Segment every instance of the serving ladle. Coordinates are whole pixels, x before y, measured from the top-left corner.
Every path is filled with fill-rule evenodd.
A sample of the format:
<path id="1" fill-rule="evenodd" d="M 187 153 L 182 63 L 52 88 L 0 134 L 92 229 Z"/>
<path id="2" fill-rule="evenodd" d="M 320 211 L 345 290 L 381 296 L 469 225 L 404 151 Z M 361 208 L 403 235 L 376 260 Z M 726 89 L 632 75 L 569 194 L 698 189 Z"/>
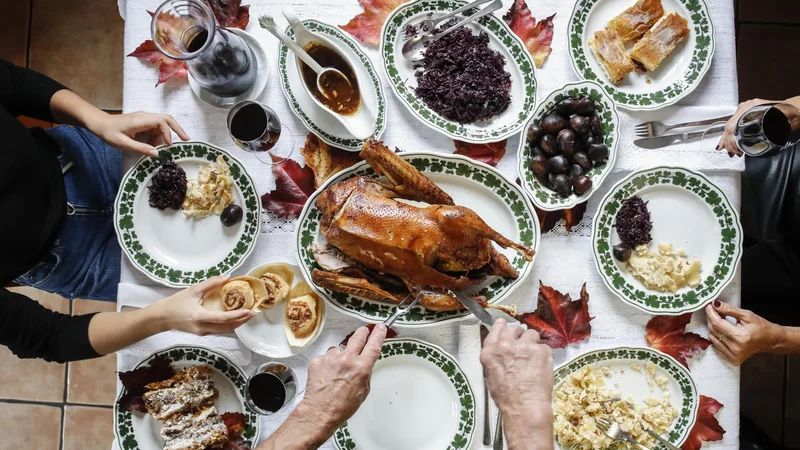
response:
<path id="1" fill-rule="evenodd" d="M 432 19 L 426 19 L 414 25 L 417 29 L 417 34 L 405 42 L 401 50 L 402 55 L 408 60 L 414 62 L 424 60 L 424 51 L 426 43 L 440 38 L 468 23 L 478 19 L 495 11 L 502 7 L 502 0 L 477 0 L 476 1 L 458 8 L 442 16 Z M 491 4 L 469 17 L 466 18 L 449 28 L 434 35 L 434 33 L 438 24 L 462 12 L 476 7 L 491 1 Z"/>
<path id="2" fill-rule="evenodd" d="M 260 26 L 271 33 L 283 43 L 317 74 L 316 81 L 319 92 L 323 94 L 326 98 L 331 99 L 332 95 L 328 93 L 325 87 L 326 84 L 331 85 L 337 78 L 344 80 L 352 87 L 350 80 L 346 77 L 344 73 L 337 69 L 332 67 L 323 67 L 318 63 L 301 47 L 293 40 L 288 37 L 283 31 L 279 29 L 273 17 L 268 15 L 260 15 L 259 20 Z"/>

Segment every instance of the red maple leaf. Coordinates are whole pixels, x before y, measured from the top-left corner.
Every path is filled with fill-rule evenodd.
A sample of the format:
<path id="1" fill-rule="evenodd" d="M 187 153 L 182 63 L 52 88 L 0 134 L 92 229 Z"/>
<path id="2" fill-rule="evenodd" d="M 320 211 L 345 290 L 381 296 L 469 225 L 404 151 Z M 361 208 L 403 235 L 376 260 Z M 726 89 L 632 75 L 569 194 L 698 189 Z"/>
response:
<path id="1" fill-rule="evenodd" d="M 241 434 L 243 433 L 246 425 L 246 417 L 244 414 L 236 412 L 227 412 L 220 416 L 225 424 L 228 431 L 228 435 L 231 436 Z"/>
<path id="2" fill-rule="evenodd" d="M 175 373 L 168 360 L 157 354 L 147 365 L 127 372 L 120 372 L 118 376 L 125 390 L 124 394 L 120 398 L 117 402 L 121 408 L 130 411 L 147 412 L 142 397 L 147 390 L 145 386 L 150 383 L 161 381 L 171 378 Z"/>
<path id="3" fill-rule="evenodd" d="M 477 144 L 454 140 L 456 149 L 455 154 L 463 155 L 492 166 L 496 166 L 505 154 L 507 140 L 491 143 L 485 143 Z"/>
<path id="4" fill-rule="evenodd" d="M 553 19 L 555 14 L 537 23 L 526 4 L 525 0 L 515 0 L 507 13 L 503 16 L 503 20 L 506 21 L 511 29 L 524 43 L 532 57 L 537 68 L 541 66 L 552 51 L 551 45 L 553 37 Z"/>
<path id="5" fill-rule="evenodd" d="M 381 30 L 389 14 L 396 8 L 409 0 L 358 0 L 365 11 L 357 15 L 345 25 L 340 25 L 341 28 L 366 44 L 374 45 L 376 46 L 380 44 Z"/>
<path id="6" fill-rule="evenodd" d="M 694 333 L 686 333 L 685 328 L 691 320 L 692 312 L 677 316 L 655 316 L 647 323 L 645 338 L 650 347 L 661 351 L 671 356 L 688 368 L 687 359 L 691 358 L 702 352 L 712 343 L 708 340 Z"/>
<path id="7" fill-rule="evenodd" d="M 276 189 L 261 196 L 262 204 L 265 209 L 282 218 L 288 218 L 299 215 L 309 197 L 314 191 L 314 174 L 309 166 L 301 167 L 296 161 L 290 159 L 272 165 L 272 170 L 276 180 Z M 278 159 L 271 154 L 273 161 Z"/>
<path id="8" fill-rule="evenodd" d="M 713 398 L 701 395 L 699 398 L 699 409 L 695 423 L 683 445 L 680 447 L 684 450 L 697 450 L 701 448 L 703 441 L 709 442 L 722 440 L 725 431 L 721 426 L 715 416 L 718 411 L 724 406 Z"/>
<path id="9" fill-rule="evenodd" d="M 354 334 L 355 330 L 350 333 L 340 342 L 339 346 L 346 346 L 351 338 Z M 397 332 L 394 329 L 390 328 L 387 331 L 386 340 L 397 336 Z M 370 332 L 375 328 L 375 324 L 367 324 L 366 326 Z"/>
<path id="10" fill-rule="evenodd" d="M 573 227 L 580 223 L 586 211 L 586 202 L 575 205 L 575 206 L 569 209 L 553 211 L 546 211 L 534 206 L 540 225 L 540 229 L 541 233 L 550 232 L 561 219 L 565 219 L 565 226 L 567 231 L 571 231 Z"/>
<path id="11" fill-rule="evenodd" d="M 158 79 L 156 87 L 172 78 L 183 79 L 188 79 L 188 68 L 185 61 L 171 59 L 159 51 L 152 40 L 147 40 L 127 56 L 137 58 L 158 66 Z M 249 22 L 249 5 L 241 6 L 241 0 L 205 0 L 215 16 L 218 23 L 224 27 L 245 29 Z M 153 12 L 147 11 L 150 16 L 154 16 Z"/>
<path id="12" fill-rule="evenodd" d="M 590 321 L 594 318 L 589 315 L 588 308 L 589 296 L 584 283 L 578 300 L 573 301 L 569 295 L 565 295 L 551 287 L 544 285 L 540 280 L 537 308 L 534 312 L 524 313 L 516 318 L 538 332 L 543 342 L 553 348 L 564 348 L 568 345 L 580 342 L 588 338 L 591 333 L 591 326 Z"/>

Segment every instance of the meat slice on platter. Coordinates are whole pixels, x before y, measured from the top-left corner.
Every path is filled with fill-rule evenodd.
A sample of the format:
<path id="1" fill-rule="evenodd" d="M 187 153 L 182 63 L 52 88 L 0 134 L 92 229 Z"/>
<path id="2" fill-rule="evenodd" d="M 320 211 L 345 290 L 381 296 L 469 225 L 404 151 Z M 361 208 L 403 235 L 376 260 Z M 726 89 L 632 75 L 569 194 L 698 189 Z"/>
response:
<path id="1" fill-rule="evenodd" d="M 519 275 L 506 257 L 495 248 L 493 242 L 503 248 L 514 248 L 530 261 L 535 253 L 532 249 L 508 239 L 488 226 L 476 213 L 467 207 L 455 205 L 451 197 L 415 168 L 377 140 L 369 139 L 359 153 L 378 174 L 387 177 L 388 183 L 365 176 L 354 177 L 332 185 L 319 195 L 315 205 L 322 211 L 321 230 L 330 247 L 312 249 L 320 268 L 313 271 L 311 280 L 318 286 L 381 301 L 399 302 L 407 293 L 425 291 L 421 304 L 430 310 L 445 311 L 463 309 L 462 305 L 446 290 L 457 290 L 482 283 L 489 275 L 515 278 Z M 404 199 L 427 203 L 429 206 L 416 206 L 395 199 Z"/>

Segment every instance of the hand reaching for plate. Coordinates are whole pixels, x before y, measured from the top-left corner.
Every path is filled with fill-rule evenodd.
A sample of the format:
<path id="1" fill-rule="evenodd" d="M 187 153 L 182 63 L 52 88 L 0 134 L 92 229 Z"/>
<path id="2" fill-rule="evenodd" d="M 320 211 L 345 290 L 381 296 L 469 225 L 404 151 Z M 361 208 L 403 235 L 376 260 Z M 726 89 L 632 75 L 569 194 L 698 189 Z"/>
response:
<path id="1" fill-rule="evenodd" d="M 509 449 L 531 448 L 542 448 L 543 443 L 552 442 L 552 416 L 553 362 L 552 351 L 547 345 L 541 344 L 539 334 L 533 330 L 525 330 L 521 327 L 507 324 L 505 320 L 498 318 L 485 340 L 479 359 L 485 370 L 487 386 L 495 403 L 503 414 L 505 433 Z"/>
<path id="2" fill-rule="evenodd" d="M 168 146 L 172 144 L 172 131 L 174 130 L 183 141 L 191 139 L 174 118 L 168 114 L 158 114 L 146 112 L 136 112 L 127 114 L 115 115 L 105 114 L 93 123 L 87 124 L 91 131 L 110 145 L 121 150 L 134 152 L 153 157 L 158 156 L 155 146 L 165 142 Z M 146 138 L 146 143 L 135 140 L 142 135 Z"/>

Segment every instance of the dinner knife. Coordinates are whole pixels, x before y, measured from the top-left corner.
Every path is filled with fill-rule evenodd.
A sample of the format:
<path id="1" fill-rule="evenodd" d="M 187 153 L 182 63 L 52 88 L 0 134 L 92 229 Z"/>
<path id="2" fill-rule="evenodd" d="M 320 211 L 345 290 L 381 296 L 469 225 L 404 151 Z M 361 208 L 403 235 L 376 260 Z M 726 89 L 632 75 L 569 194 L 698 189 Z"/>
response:
<path id="1" fill-rule="evenodd" d="M 473 298 L 461 292 L 455 291 L 450 291 L 459 301 L 463 305 L 469 309 L 482 323 L 490 327 L 494 324 L 495 318 Z"/>
<path id="2" fill-rule="evenodd" d="M 488 447 L 492 445 L 491 417 L 490 398 L 488 388 L 486 381 L 486 375 L 485 368 L 482 368 L 484 387 L 484 423 L 483 444 Z M 481 351 L 483 348 L 484 341 L 490 330 L 485 325 L 479 325 L 480 329 L 480 337 Z"/>
<path id="3" fill-rule="evenodd" d="M 724 125 L 720 125 L 711 128 L 706 131 L 702 131 L 687 133 L 681 133 L 664 135 L 656 137 L 638 139 L 634 141 L 634 144 L 639 147 L 647 149 L 656 149 L 682 142 L 699 138 L 703 136 L 703 134 L 714 134 L 724 132 Z"/>

